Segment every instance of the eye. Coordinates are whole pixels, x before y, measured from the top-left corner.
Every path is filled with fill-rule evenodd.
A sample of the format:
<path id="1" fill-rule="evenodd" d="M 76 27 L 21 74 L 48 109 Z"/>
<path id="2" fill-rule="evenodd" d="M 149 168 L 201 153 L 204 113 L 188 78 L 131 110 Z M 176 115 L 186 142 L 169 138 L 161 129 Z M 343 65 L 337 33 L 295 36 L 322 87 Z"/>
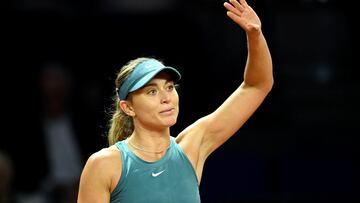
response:
<path id="1" fill-rule="evenodd" d="M 156 95 L 157 91 L 156 89 L 149 89 L 147 92 L 148 95 Z"/>
<path id="2" fill-rule="evenodd" d="M 172 91 L 175 87 L 175 85 L 174 84 L 170 84 L 166 86 L 166 90 L 168 91 Z"/>

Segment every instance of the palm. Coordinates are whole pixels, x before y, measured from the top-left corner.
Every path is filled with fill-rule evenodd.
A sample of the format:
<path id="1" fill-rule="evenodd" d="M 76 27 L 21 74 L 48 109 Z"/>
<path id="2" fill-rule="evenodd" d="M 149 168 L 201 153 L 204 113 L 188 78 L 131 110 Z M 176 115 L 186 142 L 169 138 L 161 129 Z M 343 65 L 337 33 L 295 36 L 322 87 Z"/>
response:
<path id="1" fill-rule="evenodd" d="M 240 2 L 236 0 L 230 0 L 230 3 L 225 2 L 224 5 L 227 10 L 228 10 L 227 14 L 233 21 L 239 25 L 247 32 L 254 30 L 260 30 L 261 28 L 261 22 L 259 18 L 253 9 L 247 4 L 245 0 L 240 0 Z"/>

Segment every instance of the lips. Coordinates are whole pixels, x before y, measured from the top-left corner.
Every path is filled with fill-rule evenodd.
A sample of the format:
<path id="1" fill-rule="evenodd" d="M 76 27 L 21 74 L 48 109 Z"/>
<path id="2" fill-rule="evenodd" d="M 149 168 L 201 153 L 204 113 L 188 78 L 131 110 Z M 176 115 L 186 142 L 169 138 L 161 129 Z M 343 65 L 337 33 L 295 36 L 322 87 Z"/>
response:
<path id="1" fill-rule="evenodd" d="M 175 111 L 175 108 L 170 108 L 166 109 L 162 111 L 158 112 L 161 114 L 170 114 Z"/>

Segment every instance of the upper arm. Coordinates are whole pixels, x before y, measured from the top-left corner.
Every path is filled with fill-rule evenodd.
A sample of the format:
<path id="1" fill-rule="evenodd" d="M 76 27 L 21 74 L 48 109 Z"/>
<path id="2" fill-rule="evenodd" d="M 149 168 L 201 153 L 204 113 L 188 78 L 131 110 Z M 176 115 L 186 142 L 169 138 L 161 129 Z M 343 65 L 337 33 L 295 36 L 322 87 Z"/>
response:
<path id="1" fill-rule="evenodd" d="M 79 189 L 78 199 L 78 203 L 105 203 L 110 201 L 110 194 L 117 182 L 120 178 L 121 174 L 121 164 L 119 152 L 117 151 L 106 149 L 100 151 L 95 153 L 89 157 L 85 165 L 81 175 Z"/>
<path id="2" fill-rule="evenodd" d="M 177 141 L 189 158 L 198 175 L 198 179 L 200 180 L 204 164 L 208 156 L 239 130 L 240 127 L 244 124 L 260 105 L 270 90 L 247 85 L 243 84 L 238 89 L 234 91 L 230 97 L 228 97 L 224 103 L 212 113 L 206 116 L 201 118 L 181 132 L 177 138 Z"/>
<path id="3" fill-rule="evenodd" d="M 223 104 L 212 113 L 205 117 L 204 118 L 203 125 L 206 130 L 204 133 L 201 145 L 201 149 L 205 151 L 205 156 L 207 156 L 221 145 L 239 130 L 241 127 L 257 109 L 263 101 L 269 91 L 253 86 L 246 85 L 244 83 L 239 87 L 227 98 Z"/>
<path id="4" fill-rule="evenodd" d="M 183 131 L 179 140 L 183 142 L 186 148 L 191 148 L 187 151 L 195 151 L 195 154 L 205 159 L 216 149 L 232 136 L 244 124 L 260 105 L 269 91 L 259 88 L 247 85 L 243 83 L 227 98 L 223 104 L 210 114 L 200 119 Z"/>

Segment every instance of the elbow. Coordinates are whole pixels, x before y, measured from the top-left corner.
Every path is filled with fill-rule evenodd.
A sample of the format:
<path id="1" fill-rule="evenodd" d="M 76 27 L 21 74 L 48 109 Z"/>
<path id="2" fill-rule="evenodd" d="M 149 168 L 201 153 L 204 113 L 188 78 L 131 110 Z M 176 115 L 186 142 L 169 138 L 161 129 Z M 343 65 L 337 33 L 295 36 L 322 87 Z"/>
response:
<path id="1" fill-rule="evenodd" d="M 250 87 L 254 87 L 263 92 L 267 94 L 268 93 L 272 90 L 274 83 L 274 79 L 272 73 L 271 75 L 261 78 L 256 78 L 256 80 L 250 80 L 250 78 L 246 78 L 243 82 L 243 85 Z"/>
<path id="2" fill-rule="evenodd" d="M 268 85 L 269 91 L 271 91 L 271 90 L 274 85 L 274 77 L 272 76 L 269 80 Z"/>
<path id="3" fill-rule="evenodd" d="M 274 84 L 274 80 L 273 77 L 270 78 L 264 81 L 260 84 L 258 85 L 258 89 L 259 89 L 267 95 L 272 89 Z"/>
<path id="4" fill-rule="evenodd" d="M 274 78 L 272 77 L 268 79 L 264 84 L 263 88 L 266 93 L 269 93 L 272 89 L 274 85 Z"/>

